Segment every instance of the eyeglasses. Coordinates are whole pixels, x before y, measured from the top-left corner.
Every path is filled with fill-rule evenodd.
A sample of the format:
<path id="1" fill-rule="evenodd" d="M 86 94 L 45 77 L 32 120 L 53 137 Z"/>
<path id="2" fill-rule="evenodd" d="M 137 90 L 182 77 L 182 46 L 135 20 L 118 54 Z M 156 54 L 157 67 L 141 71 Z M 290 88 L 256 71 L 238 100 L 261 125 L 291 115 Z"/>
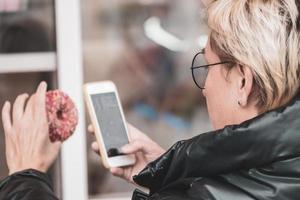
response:
<path id="1" fill-rule="evenodd" d="M 202 51 L 198 53 L 194 56 L 191 68 L 192 76 L 194 81 L 198 88 L 199 87 L 202 91 L 204 88 L 209 69 L 209 67 L 223 64 L 230 63 L 232 62 L 226 61 L 217 63 L 209 64 L 207 62 L 205 58 L 205 50 L 203 49 Z"/>

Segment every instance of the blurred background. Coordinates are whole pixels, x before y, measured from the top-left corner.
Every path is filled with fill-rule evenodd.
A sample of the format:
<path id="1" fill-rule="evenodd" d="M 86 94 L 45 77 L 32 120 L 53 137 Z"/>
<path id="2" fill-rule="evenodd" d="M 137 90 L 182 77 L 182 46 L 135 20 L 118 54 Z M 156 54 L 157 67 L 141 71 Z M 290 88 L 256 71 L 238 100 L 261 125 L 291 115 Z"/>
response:
<path id="1" fill-rule="evenodd" d="M 82 41 L 82 68 L 81 73 L 84 83 L 93 81 L 110 80 L 114 81 L 117 86 L 127 121 L 141 130 L 166 149 L 179 140 L 186 139 L 210 130 L 211 126 L 208 118 L 204 99 L 200 91 L 193 83 L 190 67 L 194 54 L 204 48 L 209 30 L 205 22 L 205 14 L 201 0 L 80 0 L 80 8 L 81 30 L 79 30 Z M 41 80 L 47 80 L 50 89 L 58 88 L 59 69 L 57 51 L 63 54 L 57 45 L 57 22 L 61 16 L 56 15 L 56 0 L 0 0 L 0 106 L 7 100 L 13 101 L 18 94 L 25 92 L 32 93 Z M 81 150 L 86 152 L 87 163 L 88 193 L 90 198 L 97 198 L 113 196 L 129 196 L 135 187 L 126 182 L 114 177 L 103 167 L 99 158 L 90 148 L 90 143 L 96 139 L 85 131 L 76 134 L 82 134 L 86 139 L 86 148 Z M 59 159 L 49 173 L 54 181 L 57 195 L 62 196 L 61 185 L 62 170 Z M 1 125 L 0 134 L 0 180 L 7 175 L 3 130 Z M 82 108 L 86 121 L 85 126 L 90 123 L 89 117 Z M 68 16 L 68 6 L 64 13 Z M 72 71 L 72 65 L 67 69 Z"/>

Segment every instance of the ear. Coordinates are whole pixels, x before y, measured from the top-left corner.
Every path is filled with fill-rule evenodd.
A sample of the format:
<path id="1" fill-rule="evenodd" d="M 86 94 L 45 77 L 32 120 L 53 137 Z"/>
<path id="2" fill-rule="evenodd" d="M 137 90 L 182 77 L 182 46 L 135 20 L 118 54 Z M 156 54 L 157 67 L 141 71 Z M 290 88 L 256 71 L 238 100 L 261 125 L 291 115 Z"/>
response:
<path id="1" fill-rule="evenodd" d="M 249 101 L 251 92 L 252 92 L 254 82 L 254 78 L 252 70 L 249 67 L 241 65 L 237 65 L 238 76 L 238 80 L 237 85 L 238 83 L 238 87 L 237 96 L 238 94 L 237 100 L 239 105 L 243 107 L 246 107 L 250 103 Z"/>

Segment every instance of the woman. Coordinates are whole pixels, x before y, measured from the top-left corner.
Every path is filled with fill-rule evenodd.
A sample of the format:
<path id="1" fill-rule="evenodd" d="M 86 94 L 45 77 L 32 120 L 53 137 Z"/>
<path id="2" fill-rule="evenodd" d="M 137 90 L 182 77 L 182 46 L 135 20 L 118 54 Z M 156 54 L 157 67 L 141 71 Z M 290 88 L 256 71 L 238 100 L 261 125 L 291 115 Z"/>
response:
<path id="1" fill-rule="evenodd" d="M 163 152 L 159 147 L 155 147 L 148 139 L 136 139 L 128 146 L 123 149 L 123 153 L 130 153 L 143 152 L 135 166 L 128 168 L 121 168 L 111 169 L 113 174 L 135 182 L 150 189 L 150 199 L 284 199 L 298 199 L 300 188 L 299 168 L 300 164 L 300 137 L 299 132 L 300 124 L 297 120 L 300 116 L 299 94 L 300 48 L 300 30 L 299 1 L 259 0 L 219 0 L 211 3 L 208 8 L 208 24 L 212 30 L 209 41 L 204 51 L 195 56 L 192 68 L 193 76 L 196 84 L 202 91 L 207 103 L 209 115 L 215 131 L 201 135 L 186 141 L 178 142 L 159 158 L 153 162 L 152 161 Z M 97 144 L 93 143 L 93 149 L 97 151 Z M 203 63 L 202 55 L 208 63 Z"/>
<path id="2" fill-rule="evenodd" d="M 206 98 L 209 115 L 215 131 L 205 133 L 188 140 L 178 142 L 166 152 L 142 133 L 130 125 L 131 142 L 121 150 L 125 153 L 136 153 L 137 161 L 135 165 L 127 168 L 114 168 L 110 171 L 115 175 L 150 189 L 150 195 L 135 191 L 133 199 L 217 199 L 228 200 L 237 199 L 241 200 L 260 199 L 298 199 L 300 188 L 300 133 L 300 124 L 297 120 L 300 116 L 299 78 L 300 68 L 300 33 L 299 0 L 218 0 L 210 3 L 208 7 L 208 23 L 211 29 L 210 38 L 205 49 L 194 57 L 192 69 L 194 81 L 201 90 Z M 92 147 L 97 152 L 99 147 L 93 142 Z M 203 64 L 203 56 L 207 62 Z"/>

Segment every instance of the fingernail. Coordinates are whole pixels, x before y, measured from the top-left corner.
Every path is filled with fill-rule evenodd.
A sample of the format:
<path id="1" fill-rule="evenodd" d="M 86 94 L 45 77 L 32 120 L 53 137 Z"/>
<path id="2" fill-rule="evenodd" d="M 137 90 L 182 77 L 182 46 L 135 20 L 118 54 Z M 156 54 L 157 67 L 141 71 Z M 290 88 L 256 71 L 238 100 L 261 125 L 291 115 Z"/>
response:
<path id="1" fill-rule="evenodd" d="M 3 105 L 2 109 L 8 109 L 6 110 L 10 109 L 10 105 L 11 106 L 9 101 L 5 101 L 4 105 Z"/>
<path id="2" fill-rule="evenodd" d="M 46 87 L 47 85 L 48 84 L 44 81 L 43 80 L 40 84 L 41 87 Z"/>
<path id="3" fill-rule="evenodd" d="M 125 146 L 121 147 L 120 151 L 123 153 L 125 153 L 127 151 L 128 147 L 128 145 L 123 145 Z"/>

